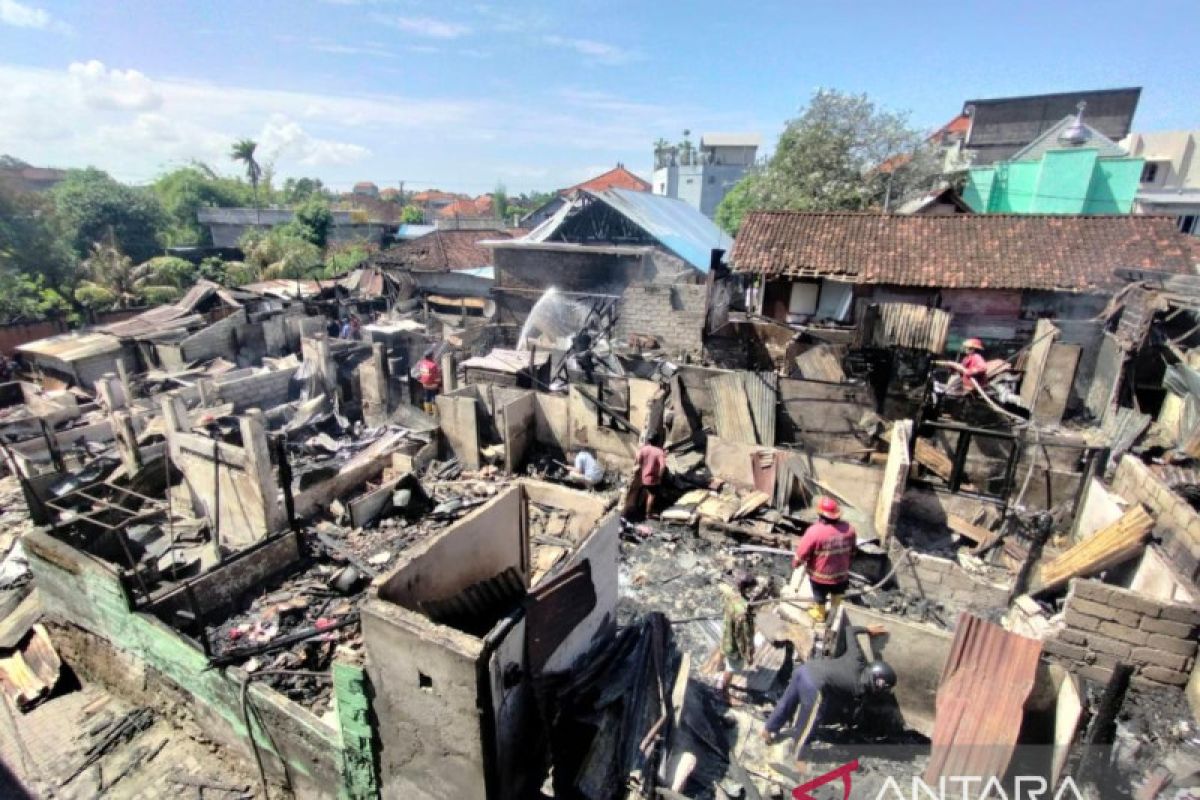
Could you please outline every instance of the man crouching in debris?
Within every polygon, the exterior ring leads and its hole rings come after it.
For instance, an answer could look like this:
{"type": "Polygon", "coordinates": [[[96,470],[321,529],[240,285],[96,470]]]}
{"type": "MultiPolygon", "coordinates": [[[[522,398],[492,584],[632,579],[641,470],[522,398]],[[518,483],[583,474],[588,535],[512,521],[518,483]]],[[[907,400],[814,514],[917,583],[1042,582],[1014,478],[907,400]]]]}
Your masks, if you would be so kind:
{"type": "Polygon", "coordinates": [[[738,570],[734,576],[733,586],[726,584],[718,585],[724,602],[723,628],[721,651],[724,663],[722,672],[716,685],[726,703],[730,700],[730,683],[735,673],[740,672],[753,663],[755,648],[755,622],[753,602],[759,594],[759,582],[755,576],[743,570],[738,570]]]}
{"type": "Polygon", "coordinates": [[[848,587],[851,563],[858,536],[853,527],[841,520],[841,508],[831,497],[821,497],[817,504],[819,521],[808,527],[797,545],[792,564],[793,569],[805,565],[815,601],[807,611],[818,624],[827,620],[826,601],[830,603],[830,613],[835,613],[848,587]]]}
{"type": "Polygon", "coordinates": [[[605,475],[604,468],[597,459],[594,451],[587,447],[581,447],[576,453],[573,463],[568,472],[567,481],[590,489],[597,488],[603,483],[605,475]]]}
{"type": "Polygon", "coordinates": [[[888,693],[896,684],[896,673],[890,665],[880,659],[868,663],[856,636],[861,633],[880,635],[886,632],[880,625],[867,628],[846,626],[845,631],[845,651],[836,658],[816,657],[795,668],[787,688],[768,719],[760,736],[769,744],[794,717],[793,734],[803,746],[817,725],[841,722],[852,725],[860,719],[867,701],[888,693]]]}

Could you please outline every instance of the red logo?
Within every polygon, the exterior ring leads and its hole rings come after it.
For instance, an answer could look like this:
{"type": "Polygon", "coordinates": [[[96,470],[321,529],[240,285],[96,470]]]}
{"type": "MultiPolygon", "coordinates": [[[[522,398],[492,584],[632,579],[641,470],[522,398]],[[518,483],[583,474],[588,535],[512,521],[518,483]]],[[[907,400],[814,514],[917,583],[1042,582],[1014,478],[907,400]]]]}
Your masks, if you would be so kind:
{"type": "Polygon", "coordinates": [[[792,794],[793,800],[815,800],[808,792],[831,782],[840,776],[842,780],[843,794],[843,800],[849,800],[852,780],[851,773],[857,771],[859,764],[858,759],[853,760],[793,789],[792,794]]]}

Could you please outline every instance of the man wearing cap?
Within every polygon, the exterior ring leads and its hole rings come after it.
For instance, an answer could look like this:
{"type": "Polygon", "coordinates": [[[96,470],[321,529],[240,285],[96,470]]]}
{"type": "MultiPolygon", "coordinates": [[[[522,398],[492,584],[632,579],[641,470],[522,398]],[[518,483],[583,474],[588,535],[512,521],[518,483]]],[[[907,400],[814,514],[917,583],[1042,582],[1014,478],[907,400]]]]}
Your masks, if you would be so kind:
{"type": "Polygon", "coordinates": [[[797,545],[792,564],[793,569],[805,565],[815,602],[809,609],[809,614],[817,623],[824,623],[827,617],[825,603],[830,601],[830,611],[836,611],[848,587],[851,562],[857,538],[854,527],[841,520],[841,508],[832,497],[822,497],[817,501],[818,521],[807,528],[797,545]]]}

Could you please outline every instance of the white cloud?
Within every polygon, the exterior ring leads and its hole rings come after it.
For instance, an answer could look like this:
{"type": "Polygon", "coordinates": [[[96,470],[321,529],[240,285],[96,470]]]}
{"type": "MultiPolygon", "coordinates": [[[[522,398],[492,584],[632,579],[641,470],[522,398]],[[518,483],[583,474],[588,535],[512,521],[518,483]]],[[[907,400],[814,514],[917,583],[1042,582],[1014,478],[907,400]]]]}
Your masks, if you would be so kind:
{"type": "Polygon", "coordinates": [[[43,9],[23,4],[14,0],[0,0],[0,24],[23,28],[52,31],[58,33],[69,33],[71,29],[67,25],[54,19],[48,12],[43,9]]]}
{"type": "Polygon", "coordinates": [[[297,123],[284,115],[276,114],[265,124],[259,135],[258,140],[263,153],[271,160],[282,159],[294,160],[303,165],[312,167],[323,166],[348,165],[360,161],[370,155],[370,150],[360,145],[313,137],[297,123]]]}
{"type": "Polygon", "coordinates": [[[545,35],[542,40],[547,44],[557,47],[572,50],[581,55],[589,62],[613,65],[623,64],[636,60],[640,57],[637,53],[627,50],[616,45],[589,39],[564,37],[557,35],[545,35]]]}
{"type": "Polygon", "coordinates": [[[93,60],[84,63],[74,62],[67,68],[74,87],[88,105],[101,109],[148,110],[159,108],[162,104],[162,97],[146,76],[135,70],[108,69],[101,61],[93,60]]]}
{"type": "Polygon", "coordinates": [[[372,46],[362,46],[346,45],[334,42],[316,42],[309,45],[314,51],[336,55],[367,56],[381,58],[398,58],[397,54],[385,48],[372,46]]]}
{"type": "Polygon", "coordinates": [[[454,39],[469,34],[472,30],[467,26],[453,22],[426,17],[386,16],[380,15],[375,18],[382,23],[400,30],[427,38],[442,39],[454,39]]]}

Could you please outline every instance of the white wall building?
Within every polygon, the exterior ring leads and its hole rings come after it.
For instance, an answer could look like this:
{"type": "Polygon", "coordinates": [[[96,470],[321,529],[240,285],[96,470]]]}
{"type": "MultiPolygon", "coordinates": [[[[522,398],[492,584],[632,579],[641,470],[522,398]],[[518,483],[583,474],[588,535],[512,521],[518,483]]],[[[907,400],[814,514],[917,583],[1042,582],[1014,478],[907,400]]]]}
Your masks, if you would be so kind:
{"type": "Polygon", "coordinates": [[[659,147],[655,149],[655,166],[652,183],[652,192],[684,201],[711,219],[722,199],[754,164],[761,138],[757,133],[728,133],[706,134],[701,137],[699,148],[695,148],[685,136],[685,140],[679,144],[659,147]]]}
{"type": "Polygon", "coordinates": [[[1165,131],[1148,133],[1132,133],[1120,142],[1131,156],[1145,158],[1141,181],[1134,205],[1135,213],[1171,215],[1177,217],[1181,231],[1200,236],[1200,156],[1197,152],[1200,131],[1165,131]]]}

